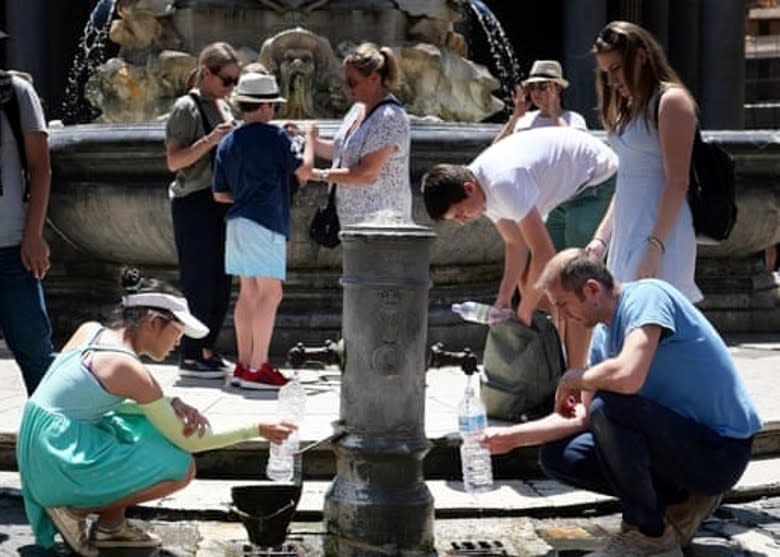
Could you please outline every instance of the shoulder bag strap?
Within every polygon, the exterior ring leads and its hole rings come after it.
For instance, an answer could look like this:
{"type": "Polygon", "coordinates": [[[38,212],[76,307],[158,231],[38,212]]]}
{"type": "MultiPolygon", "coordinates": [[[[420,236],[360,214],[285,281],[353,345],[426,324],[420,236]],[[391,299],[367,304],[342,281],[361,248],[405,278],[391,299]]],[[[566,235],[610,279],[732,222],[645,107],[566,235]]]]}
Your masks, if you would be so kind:
{"type": "Polygon", "coordinates": [[[366,122],[375,111],[383,105],[390,104],[401,106],[399,102],[393,97],[387,97],[375,105],[366,115],[362,120],[361,125],[366,122]]]}
{"type": "MultiPolygon", "coordinates": [[[[190,92],[188,95],[193,99],[198,109],[201,118],[204,131],[204,137],[208,135],[213,130],[213,126],[209,120],[203,107],[202,100],[199,95],[194,92],[190,92]]],[[[213,169],[216,156],[216,148],[210,148],[209,155],[213,169]]]]}
{"type": "Polygon", "coordinates": [[[191,92],[187,95],[192,98],[199,112],[202,121],[202,125],[204,130],[204,136],[209,134],[214,129],[206,114],[202,104],[202,100],[199,95],[194,92],[191,92]]]}
{"type": "MultiPolygon", "coordinates": [[[[401,106],[400,102],[393,97],[389,97],[384,99],[378,103],[366,114],[358,127],[362,126],[370,117],[375,111],[383,105],[390,104],[401,106]]],[[[335,204],[335,197],[337,184],[331,182],[330,186],[328,204],[335,204]]],[[[340,161],[334,168],[338,168],[342,165],[340,161]]]]}

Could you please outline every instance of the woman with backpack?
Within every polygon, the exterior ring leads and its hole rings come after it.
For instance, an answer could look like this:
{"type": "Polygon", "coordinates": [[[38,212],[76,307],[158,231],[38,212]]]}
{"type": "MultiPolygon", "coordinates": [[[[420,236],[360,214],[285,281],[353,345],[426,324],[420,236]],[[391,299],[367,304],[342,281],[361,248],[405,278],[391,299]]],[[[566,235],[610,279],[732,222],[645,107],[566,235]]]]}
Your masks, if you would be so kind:
{"type": "Polygon", "coordinates": [[[608,251],[608,267],[617,280],[623,282],[653,277],[665,280],[679,289],[693,302],[701,301],[703,295],[693,280],[697,248],[690,207],[687,201],[692,150],[697,122],[695,101],[670,65],[656,39],[645,29],[630,22],[612,21],[596,37],[593,49],[599,70],[596,84],[601,118],[611,146],[618,155],[620,168],[615,194],[607,212],[586,249],[601,258],[608,251]]]}
{"type": "Polygon", "coordinates": [[[199,56],[198,65],[192,76],[193,89],[176,100],[166,125],[166,157],[169,170],[176,173],[170,188],[174,234],[179,263],[180,286],[194,315],[209,328],[210,332],[204,339],[183,339],[180,352],[179,372],[184,376],[204,378],[223,378],[228,364],[214,351],[214,345],[228,309],[232,277],[225,274],[224,259],[226,205],[215,202],[212,196],[213,163],[217,146],[224,135],[233,129],[233,115],[226,99],[238,82],[240,66],[234,49],[227,43],[219,42],[205,46],[199,56]]]}

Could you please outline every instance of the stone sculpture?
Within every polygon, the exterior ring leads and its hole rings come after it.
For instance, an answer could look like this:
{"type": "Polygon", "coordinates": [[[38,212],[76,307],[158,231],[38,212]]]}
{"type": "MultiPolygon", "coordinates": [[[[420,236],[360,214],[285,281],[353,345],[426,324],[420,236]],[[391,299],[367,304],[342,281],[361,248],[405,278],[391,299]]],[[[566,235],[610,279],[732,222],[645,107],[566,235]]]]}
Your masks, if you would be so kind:
{"type": "Polygon", "coordinates": [[[342,87],[342,75],[341,64],[327,39],[300,27],[277,33],[263,43],[258,60],[267,70],[276,75],[279,82],[282,96],[287,99],[287,103],[279,108],[277,117],[293,119],[330,118],[339,116],[348,108],[348,101],[342,87]]]}
{"type": "Polygon", "coordinates": [[[86,97],[102,114],[97,121],[110,123],[149,121],[165,115],[175,98],[186,91],[186,77],[196,64],[195,57],[204,40],[227,40],[239,51],[243,63],[259,62],[276,76],[289,103],[277,114],[281,118],[307,119],[340,118],[349,105],[342,79],[341,60],[357,36],[375,36],[377,42],[394,48],[400,56],[405,86],[398,93],[410,114],[433,119],[471,122],[484,120],[504,107],[493,94],[501,85],[486,68],[469,60],[466,39],[455,31],[455,25],[463,16],[464,0],[402,0],[383,7],[367,3],[365,8],[357,9],[343,0],[260,0],[255,7],[245,8],[246,22],[259,23],[258,37],[249,42],[246,28],[236,29],[236,14],[223,3],[152,0],[119,0],[108,37],[120,47],[118,56],[97,67],[84,88],[86,97]],[[339,19],[340,15],[351,20],[349,25],[334,30],[330,21],[339,19]],[[207,18],[224,18],[218,25],[201,30],[207,18]],[[221,34],[217,37],[208,37],[198,30],[221,34]],[[255,49],[262,43],[258,57],[255,49]]]}

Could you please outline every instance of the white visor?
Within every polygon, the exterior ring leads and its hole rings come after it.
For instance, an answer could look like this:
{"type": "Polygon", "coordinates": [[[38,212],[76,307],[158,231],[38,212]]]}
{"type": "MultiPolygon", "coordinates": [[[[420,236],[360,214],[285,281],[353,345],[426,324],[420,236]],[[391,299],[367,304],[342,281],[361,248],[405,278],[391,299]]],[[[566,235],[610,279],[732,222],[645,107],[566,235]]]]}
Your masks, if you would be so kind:
{"type": "Polygon", "coordinates": [[[201,322],[190,313],[186,299],[168,294],[160,293],[138,293],[122,297],[122,305],[125,307],[143,307],[163,309],[171,312],[175,317],[179,321],[184,325],[184,334],[189,337],[194,338],[203,338],[209,333],[209,329],[201,322]]]}

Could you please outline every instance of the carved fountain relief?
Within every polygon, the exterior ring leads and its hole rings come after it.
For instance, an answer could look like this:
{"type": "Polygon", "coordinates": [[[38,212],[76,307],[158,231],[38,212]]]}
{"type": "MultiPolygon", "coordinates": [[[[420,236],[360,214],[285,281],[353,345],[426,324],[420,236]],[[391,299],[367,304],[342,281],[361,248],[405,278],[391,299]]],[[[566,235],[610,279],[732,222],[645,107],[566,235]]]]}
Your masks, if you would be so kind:
{"type": "Polygon", "coordinates": [[[454,29],[468,5],[462,0],[416,1],[408,0],[380,3],[327,0],[258,0],[254,7],[243,7],[242,22],[261,25],[257,33],[234,27],[235,10],[218,2],[173,2],[162,0],[118,0],[115,19],[111,22],[109,37],[119,48],[119,54],[95,68],[85,87],[85,97],[102,113],[97,121],[108,123],[149,121],[164,118],[176,98],[186,92],[187,77],[196,65],[198,52],[202,45],[192,36],[205,37],[199,30],[205,18],[217,21],[216,28],[235,28],[234,33],[214,39],[227,41],[236,48],[243,65],[250,69],[258,63],[276,75],[288,104],[279,118],[310,119],[340,118],[350,104],[343,86],[341,59],[361,37],[370,36],[382,46],[390,46],[398,57],[402,72],[402,84],[396,93],[410,115],[436,120],[471,122],[481,121],[502,109],[505,104],[494,95],[501,85],[487,68],[470,60],[466,39],[454,29]],[[377,36],[371,31],[380,27],[384,30],[377,36]]]}

